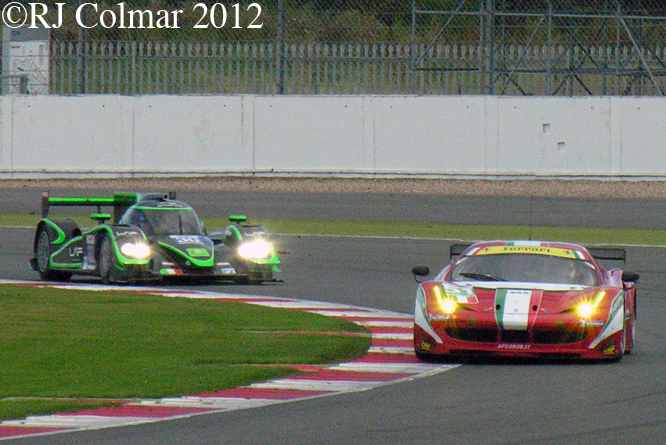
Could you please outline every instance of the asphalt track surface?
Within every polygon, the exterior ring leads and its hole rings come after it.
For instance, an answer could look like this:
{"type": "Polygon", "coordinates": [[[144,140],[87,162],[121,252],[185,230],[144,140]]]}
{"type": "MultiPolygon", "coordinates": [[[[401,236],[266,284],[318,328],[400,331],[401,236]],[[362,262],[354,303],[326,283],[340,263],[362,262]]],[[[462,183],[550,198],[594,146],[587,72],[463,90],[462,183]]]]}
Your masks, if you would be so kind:
{"type": "MultiPolygon", "coordinates": [[[[666,435],[665,327],[666,311],[666,253],[663,248],[629,247],[626,269],[640,273],[636,350],[619,364],[524,362],[474,362],[431,377],[360,392],[263,407],[134,426],[2,441],[13,444],[431,444],[662,444],[666,435]]],[[[536,224],[599,227],[666,229],[664,202],[655,200],[489,198],[429,196],[320,194],[206,193],[181,194],[205,217],[244,212],[253,217],[279,218],[391,220],[439,221],[461,223],[536,224]]],[[[343,303],[412,313],[415,285],[408,269],[418,262],[437,268],[445,264],[448,242],[404,239],[281,236],[276,238],[282,252],[284,283],[275,285],[199,287],[224,292],[272,295],[343,303]]],[[[32,230],[1,228],[0,233],[0,278],[35,280],[35,273],[28,270],[32,230]]],[[[38,190],[0,190],[0,208],[3,213],[38,211],[38,190]]]]}

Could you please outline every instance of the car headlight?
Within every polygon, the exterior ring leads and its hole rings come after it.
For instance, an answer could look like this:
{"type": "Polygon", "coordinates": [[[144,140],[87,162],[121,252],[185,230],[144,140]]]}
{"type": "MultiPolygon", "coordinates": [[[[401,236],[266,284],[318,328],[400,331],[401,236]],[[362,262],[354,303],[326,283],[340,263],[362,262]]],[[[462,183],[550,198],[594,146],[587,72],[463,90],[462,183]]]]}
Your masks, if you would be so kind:
{"type": "Polygon", "coordinates": [[[249,259],[259,259],[266,258],[270,256],[272,251],[270,243],[263,239],[256,239],[251,241],[247,242],[241,244],[238,249],[238,253],[242,258],[249,259]]]}
{"type": "Polygon", "coordinates": [[[583,318],[589,318],[592,314],[594,311],[594,305],[588,302],[584,302],[584,303],[579,304],[576,309],[578,314],[583,318]]]}
{"type": "Polygon", "coordinates": [[[457,301],[453,299],[448,296],[443,296],[440,286],[435,286],[434,289],[439,305],[441,309],[445,314],[449,315],[453,314],[456,310],[457,306],[457,301]]]}
{"type": "Polygon", "coordinates": [[[150,249],[148,245],[144,243],[124,243],[120,248],[121,253],[125,256],[137,259],[144,259],[150,256],[150,249]]]}
{"type": "Polygon", "coordinates": [[[448,298],[440,301],[440,306],[443,312],[446,314],[450,315],[454,313],[456,309],[457,305],[456,301],[448,298]]]}
{"type": "Polygon", "coordinates": [[[577,313],[583,318],[589,318],[594,312],[605,296],[607,292],[603,291],[599,291],[595,296],[592,301],[585,301],[580,303],[576,308],[577,313]]]}

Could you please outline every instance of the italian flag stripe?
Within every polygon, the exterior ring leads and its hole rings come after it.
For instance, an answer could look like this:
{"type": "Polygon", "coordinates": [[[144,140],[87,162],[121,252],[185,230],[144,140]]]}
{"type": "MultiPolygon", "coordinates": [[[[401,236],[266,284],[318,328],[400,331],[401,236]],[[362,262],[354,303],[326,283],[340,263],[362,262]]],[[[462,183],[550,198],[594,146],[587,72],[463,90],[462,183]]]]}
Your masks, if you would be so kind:
{"type": "Polygon", "coordinates": [[[504,289],[498,289],[495,296],[495,311],[497,323],[500,329],[513,330],[527,330],[530,313],[530,307],[533,292],[530,290],[504,289]]]}
{"type": "Polygon", "coordinates": [[[504,312],[503,308],[505,307],[506,299],[507,289],[498,289],[495,296],[495,308],[499,307],[501,310],[495,310],[495,314],[497,323],[501,330],[503,328],[504,321],[503,318],[504,312]]]}

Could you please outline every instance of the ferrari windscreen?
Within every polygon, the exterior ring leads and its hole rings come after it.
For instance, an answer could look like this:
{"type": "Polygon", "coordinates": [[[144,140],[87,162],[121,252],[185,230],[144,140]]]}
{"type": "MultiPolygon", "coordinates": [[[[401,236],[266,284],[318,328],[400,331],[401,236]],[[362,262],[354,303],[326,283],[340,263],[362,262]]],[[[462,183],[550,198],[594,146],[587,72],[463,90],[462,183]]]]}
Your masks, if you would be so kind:
{"type": "Polygon", "coordinates": [[[455,265],[451,273],[451,281],[500,281],[534,283],[569,284],[573,285],[592,286],[599,285],[599,277],[593,264],[584,260],[534,254],[498,254],[492,255],[467,256],[460,259],[455,265]]]}

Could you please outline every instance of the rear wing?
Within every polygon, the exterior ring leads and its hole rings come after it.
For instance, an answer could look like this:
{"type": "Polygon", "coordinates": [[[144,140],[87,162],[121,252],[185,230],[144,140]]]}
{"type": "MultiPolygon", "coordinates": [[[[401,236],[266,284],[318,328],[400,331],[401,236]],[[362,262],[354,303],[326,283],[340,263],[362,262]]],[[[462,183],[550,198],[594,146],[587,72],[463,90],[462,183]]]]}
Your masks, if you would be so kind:
{"type": "Polygon", "coordinates": [[[472,245],[471,243],[467,244],[452,244],[450,247],[450,259],[452,259],[461,255],[468,247],[472,245]]]}
{"type": "MultiPolygon", "coordinates": [[[[626,262],[626,250],[622,248],[596,247],[586,247],[589,253],[597,260],[605,260],[626,262]]],[[[452,244],[450,248],[450,259],[460,256],[471,244],[452,244]]]]}
{"type": "Polygon", "coordinates": [[[47,218],[49,213],[50,207],[59,207],[63,206],[76,207],[85,206],[96,207],[99,214],[102,207],[113,207],[113,219],[116,223],[120,219],[127,209],[139,201],[140,194],[136,193],[115,193],[110,197],[63,197],[61,198],[51,197],[49,191],[42,191],[42,218],[47,218]]]}
{"type": "Polygon", "coordinates": [[[626,250],[622,248],[616,248],[594,247],[588,247],[587,249],[594,258],[598,260],[603,260],[622,261],[624,264],[626,261],[626,250]]]}

